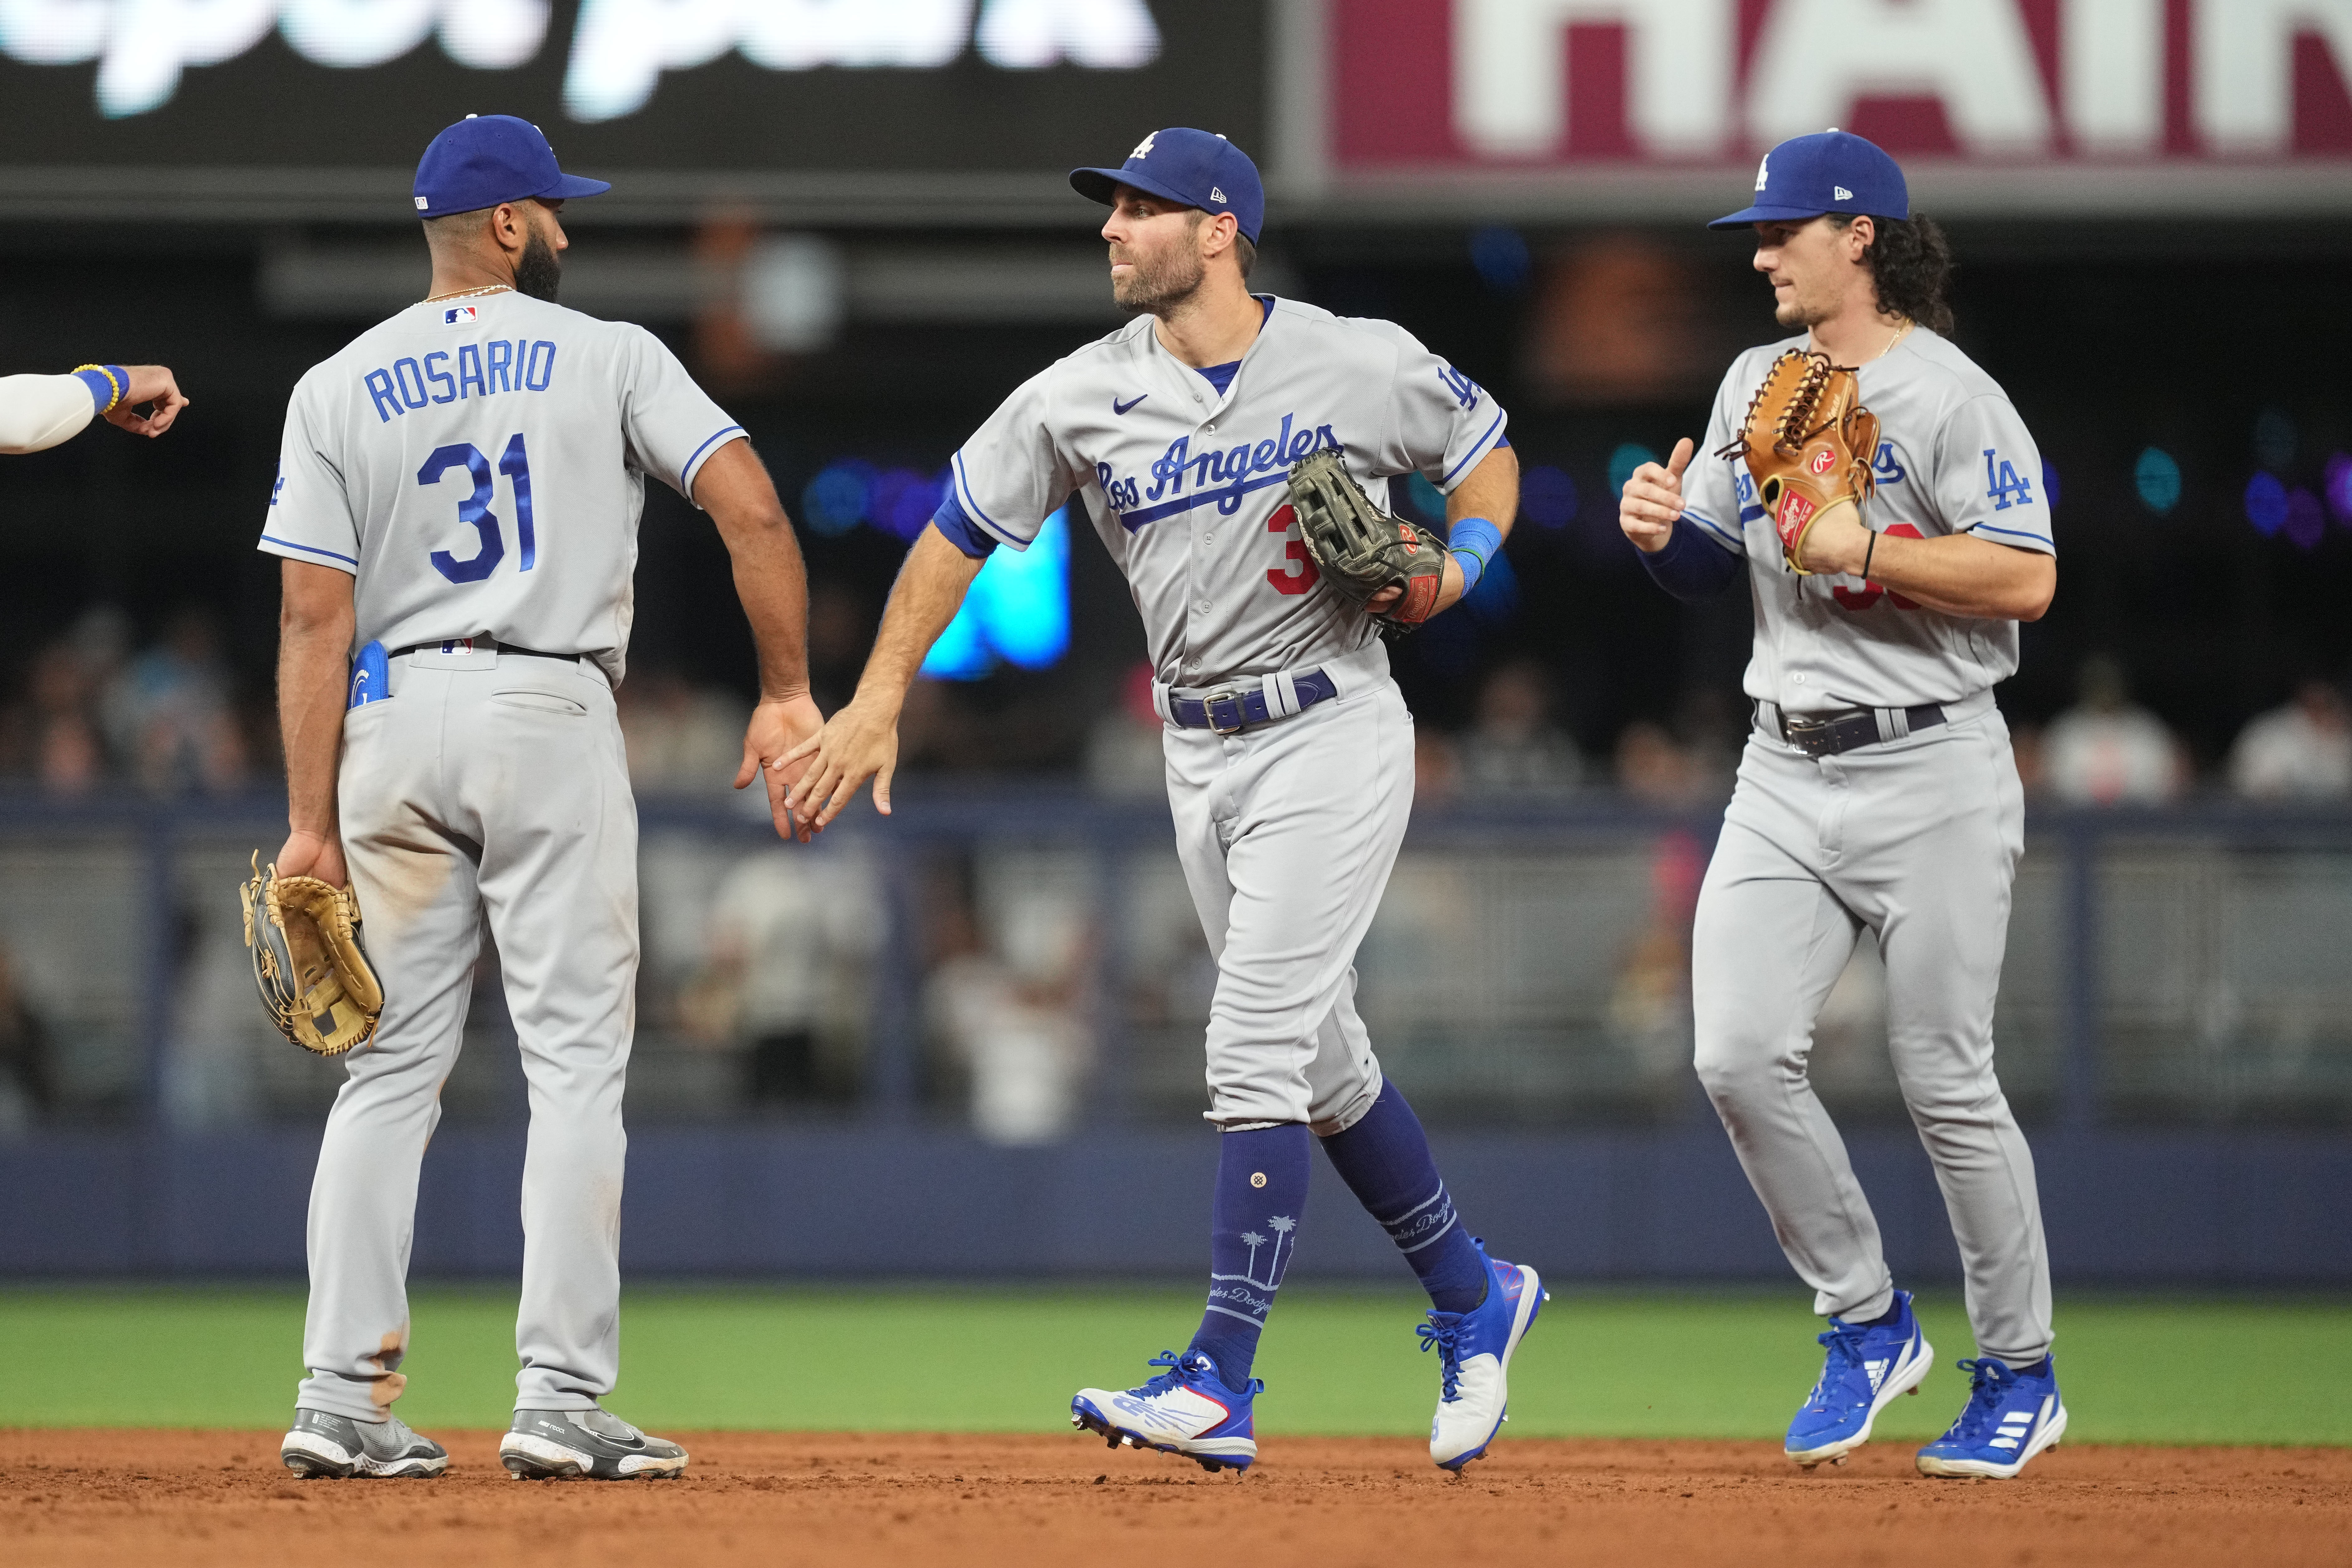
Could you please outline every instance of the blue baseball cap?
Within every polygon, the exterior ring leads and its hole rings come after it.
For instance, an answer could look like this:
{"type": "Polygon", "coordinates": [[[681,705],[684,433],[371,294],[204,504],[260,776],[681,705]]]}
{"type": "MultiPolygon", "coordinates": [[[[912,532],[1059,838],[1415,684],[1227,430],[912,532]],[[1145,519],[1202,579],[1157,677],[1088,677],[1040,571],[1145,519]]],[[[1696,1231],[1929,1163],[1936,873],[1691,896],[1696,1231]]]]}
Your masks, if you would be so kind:
{"type": "Polygon", "coordinates": [[[1711,229],[1731,228],[1757,223],[1803,220],[1832,212],[1905,219],[1910,216],[1906,184],[1901,168],[1888,153],[1866,139],[1834,129],[1784,141],[1765,155],[1758,173],[1754,205],[1709,223],[1711,229]]]}
{"type": "Polygon", "coordinates": [[[1169,128],[1148,134],[1119,168],[1082,168],[1070,172],[1070,184],[1082,195],[1107,205],[1115,204],[1115,186],[1124,184],[1149,194],[1214,215],[1230,212],[1236,217],[1239,232],[1254,245],[1258,242],[1264,216],[1264,189],[1255,162],[1222,135],[1187,128],[1169,128]]]}
{"type": "Polygon", "coordinates": [[[436,217],[486,208],[527,198],[563,199],[598,195],[610,190],[610,183],[562,174],[546,137],[531,122],[509,115],[470,115],[435,136],[419,163],[414,187],[415,206],[420,216],[436,217]]]}

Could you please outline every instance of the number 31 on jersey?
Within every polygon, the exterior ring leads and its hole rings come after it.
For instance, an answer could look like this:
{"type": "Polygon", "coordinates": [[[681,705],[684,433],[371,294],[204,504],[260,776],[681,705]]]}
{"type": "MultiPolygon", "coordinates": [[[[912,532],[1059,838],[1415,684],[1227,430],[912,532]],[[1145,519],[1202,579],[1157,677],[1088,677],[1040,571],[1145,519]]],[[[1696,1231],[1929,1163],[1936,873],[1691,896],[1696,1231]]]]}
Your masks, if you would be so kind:
{"type": "MultiPolygon", "coordinates": [[[[433,550],[429,560],[437,572],[453,583],[474,583],[488,577],[504,558],[505,547],[499,518],[489,509],[496,490],[491,463],[479,448],[468,443],[436,447],[416,474],[419,486],[436,486],[451,468],[464,468],[473,479],[472,494],[457,501],[458,520],[477,530],[480,542],[474,555],[461,560],[446,550],[433,550]]],[[[535,564],[535,536],[530,480],[524,435],[519,432],[510,437],[497,464],[497,472],[509,478],[513,493],[520,571],[530,572],[535,564]]]]}

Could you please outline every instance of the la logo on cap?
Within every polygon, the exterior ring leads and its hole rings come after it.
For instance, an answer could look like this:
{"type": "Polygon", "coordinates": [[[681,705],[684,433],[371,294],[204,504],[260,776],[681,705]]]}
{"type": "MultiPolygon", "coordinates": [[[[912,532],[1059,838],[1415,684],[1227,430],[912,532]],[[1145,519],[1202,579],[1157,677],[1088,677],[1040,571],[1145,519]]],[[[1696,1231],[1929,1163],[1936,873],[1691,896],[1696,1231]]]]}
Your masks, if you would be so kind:
{"type": "Polygon", "coordinates": [[[1759,192],[1766,190],[1769,181],[1769,154],[1759,162],[1759,166],[1754,188],[1759,192]]]}
{"type": "Polygon", "coordinates": [[[1156,138],[1156,132],[1146,136],[1132,151],[1129,155],[1130,161],[1145,159],[1151,151],[1156,138]]]}

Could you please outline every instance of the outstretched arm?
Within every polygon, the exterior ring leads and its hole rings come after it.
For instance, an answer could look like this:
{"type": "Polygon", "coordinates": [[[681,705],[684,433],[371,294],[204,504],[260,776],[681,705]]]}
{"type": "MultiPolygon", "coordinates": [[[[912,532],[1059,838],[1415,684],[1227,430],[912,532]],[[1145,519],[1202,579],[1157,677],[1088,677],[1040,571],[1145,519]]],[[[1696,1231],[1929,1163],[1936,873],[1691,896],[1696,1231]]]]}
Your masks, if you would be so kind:
{"type": "Polygon", "coordinates": [[[785,760],[795,745],[817,733],[824,721],[809,691],[806,661],[806,583],[804,567],[790,521],[764,467],[747,439],[731,442],[707,459],[694,479],[694,498],[712,517],[730,554],[736,589],[754,635],[761,694],[746,731],[743,755],[734,787],[744,788],[756,777],[763,780],[778,835],[807,842],[816,831],[804,816],[795,822],[784,801],[793,773],[785,760]]]}
{"type": "Polygon", "coordinates": [[[281,877],[312,876],[341,889],[350,881],[338,830],[337,780],[355,615],[353,577],[339,569],[289,559],[281,562],[281,609],[278,700],[288,776],[289,834],[275,862],[281,877]]]}
{"type": "Polygon", "coordinates": [[[889,787],[898,757],[897,721],[907,692],[931,645],[952,620],[983,560],[967,555],[935,527],[926,527],[908,552],[890,596],[876,642],[853,700],[826,724],[821,733],[794,746],[785,762],[805,764],[787,800],[791,807],[804,823],[814,811],[819,831],[835,818],[866,778],[873,777],[875,807],[885,816],[890,814],[889,787]]]}
{"type": "Polygon", "coordinates": [[[152,437],[163,434],[188,403],[165,366],[95,367],[65,375],[20,374],[0,378],[0,453],[23,454],[46,449],[71,438],[98,416],[125,429],[152,437]],[[132,410],[149,403],[154,407],[142,416],[132,410]]]}

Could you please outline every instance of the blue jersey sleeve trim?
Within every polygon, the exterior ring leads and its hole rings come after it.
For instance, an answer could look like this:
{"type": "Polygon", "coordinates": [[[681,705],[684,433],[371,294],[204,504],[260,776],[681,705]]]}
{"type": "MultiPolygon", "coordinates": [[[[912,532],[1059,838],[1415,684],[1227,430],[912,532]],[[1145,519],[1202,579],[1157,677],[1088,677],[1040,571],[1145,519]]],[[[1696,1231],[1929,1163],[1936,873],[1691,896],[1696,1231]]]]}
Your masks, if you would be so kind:
{"type": "Polygon", "coordinates": [[[748,437],[741,426],[733,425],[721,429],[705,441],[688,460],[680,471],[680,489],[690,500],[692,492],[692,478],[704,456],[730,437],[748,437]]]}
{"type": "Polygon", "coordinates": [[[1445,473],[1438,482],[1441,489],[1450,485],[1457,475],[1484,455],[1488,448],[1488,443],[1505,423],[1507,414],[1499,412],[1494,421],[1480,437],[1462,460],[1445,473]]]}
{"type": "Polygon", "coordinates": [[[1972,526],[1968,531],[1979,531],[2008,535],[2016,538],[2032,541],[2042,545],[2050,546],[2054,553],[2054,542],[2047,536],[2028,531],[2004,528],[1987,522],[1980,522],[1972,526]]]}
{"type": "Polygon", "coordinates": [[[265,533],[260,536],[263,542],[278,545],[283,548],[321,556],[350,565],[355,570],[358,563],[355,558],[325,549],[276,537],[265,533]]]}
{"type": "Polygon", "coordinates": [[[971,522],[952,490],[942,499],[930,524],[969,558],[984,559],[998,547],[998,541],[971,522]]]}
{"type": "Polygon", "coordinates": [[[959,497],[967,521],[975,522],[1001,542],[1010,545],[1017,551],[1025,550],[1029,541],[1016,536],[989,517],[978,504],[971,489],[960,450],[951,458],[954,485],[950,494],[959,497]]]}
{"type": "MultiPolygon", "coordinates": [[[[1744,538],[1739,534],[1727,529],[1692,510],[1685,508],[1683,516],[1703,527],[1726,543],[1731,549],[1744,554],[1744,538]]],[[[1760,517],[1760,509],[1754,509],[1760,517]]],[[[1747,515],[1743,512],[1743,521],[1747,515]]]]}

